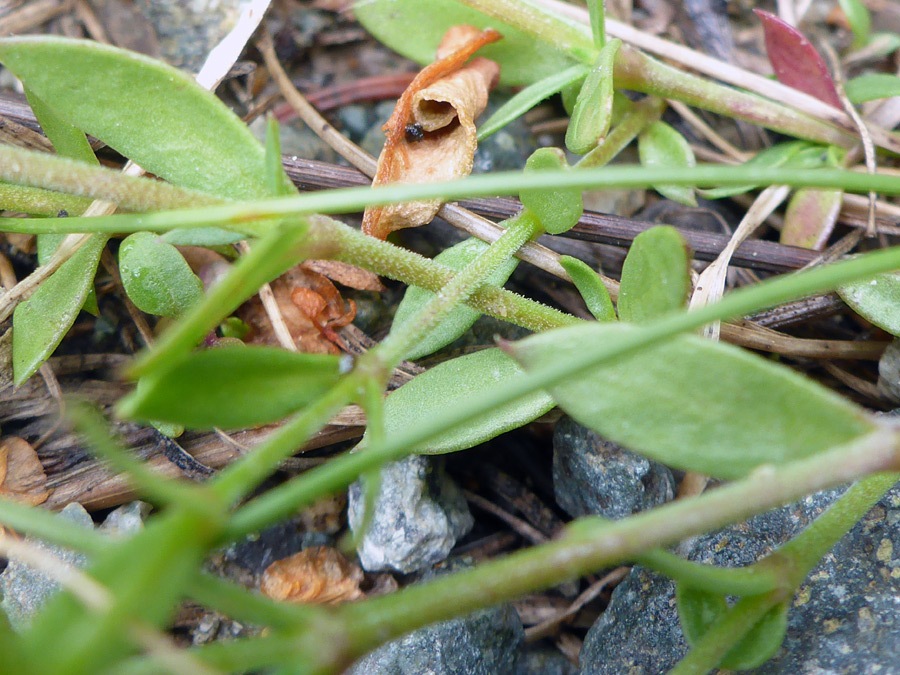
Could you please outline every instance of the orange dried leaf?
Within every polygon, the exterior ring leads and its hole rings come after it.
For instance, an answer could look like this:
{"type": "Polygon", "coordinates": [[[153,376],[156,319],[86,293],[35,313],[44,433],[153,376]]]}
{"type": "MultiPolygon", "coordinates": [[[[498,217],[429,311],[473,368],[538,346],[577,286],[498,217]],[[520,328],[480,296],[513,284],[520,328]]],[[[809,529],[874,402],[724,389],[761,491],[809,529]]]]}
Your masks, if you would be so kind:
{"type": "MultiPolygon", "coordinates": [[[[386,142],[379,158],[373,185],[393,183],[423,183],[447,180],[466,176],[471,172],[477,143],[474,120],[486,108],[488,92],[495,85],[499,75],[499,65],[487,59],[477,58],[467,65],[467,60],[481,47],[502,38],[493,28],[482,31],[470,26],[457,26],[448,30],[438,50],[438,60],[423,69],[404,92],[385,126],[386,142]],[[408,134],[408,124],[415,133],[408,134]]],[[[363,231],[382,240],[393,230],[429,223],[441,205],[440,199],[420,202],[366,208],[363,221],[363,231]]]]}
{"type": "Polygon", "coordinates": [[[260,583],[260,589],[268,597],[278,601],[299,603],[334,604],[360,599],[365,597],[359,586],[363,578],[363,572],[359,567],[349,562],[336,549],[322,546],[307,549],[290,557],[272,563],[265,571],[260,583]]]}
{"type": "Polygon", "coordinates": [[[36,452],[28,442],[20,438],[10,438],[0,443],[0,455],[4,464],[2,480],[0,484],[0,495],[9,499],[34,506],[42,503],[48,498],[50,493],[46,488],[47,479],[41,463],[36,452]]]}
{"type": "Polygon", "coordinates": [[[304,268],[318,273],[336,282],[353,289],[382,292],[386,290],[376,274],[348,263],[334,260],[309,260],[301,264],[304,268]]]}

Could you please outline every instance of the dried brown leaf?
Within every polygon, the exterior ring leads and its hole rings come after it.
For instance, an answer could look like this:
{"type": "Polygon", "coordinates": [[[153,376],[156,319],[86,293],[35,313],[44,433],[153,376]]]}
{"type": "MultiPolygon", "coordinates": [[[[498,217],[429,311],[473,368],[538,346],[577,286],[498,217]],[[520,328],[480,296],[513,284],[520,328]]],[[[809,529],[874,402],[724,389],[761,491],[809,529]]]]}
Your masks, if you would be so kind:
{"type": "Polygon", "coordinates": [[[363,572],[359,567],[349,562],[334,548],[321,546],[307,549],[290,557],[275,562],[265,570],[260,583],[260,589],[267,596],[275,600],[298,603],[335,604],[361,599],[365,596],[359,587],[363,579],[363,572]]]}
{"type": "MultiPolygon", "coordinates": [[[[500,34],[491,29],[482,31],[470,26],[456,26],[447,31],[437,53],[438,60],[423,69],[404,92],[385,126],[386,142],[379,158],[373,185],[393,183],[423,183],[448,180],[465,176],[471,172],[477,143],[474,120],[485,109],[488,94],[499,77],[499,65],[481,57],[463,65],[480,47],[500,39],[500,34]]],[[[441,205],[440,199],[366,208],[363,221],[363,231],[382,240],[394,230],[418,226],[431,221],[441,205]]]]}
{"type": "Polygon", "coordinates": [[[20,438],[13,437],[5,440],[0,444],[0,455],[3,464],[2,479],[0,479],[0,495],[18,502],[34,506],[43,503],[48,497],[50,493],[46,488],[47,478],[36,452],[28,442],[20,438]]]}
{"type": "Polygon", "coordinates": [[[386,290],[376,274],[351,264],[334,260],[308,260],[303,263],[304,268],[318,273],[336,282],[353,289],[382,292],[386,290]]]}

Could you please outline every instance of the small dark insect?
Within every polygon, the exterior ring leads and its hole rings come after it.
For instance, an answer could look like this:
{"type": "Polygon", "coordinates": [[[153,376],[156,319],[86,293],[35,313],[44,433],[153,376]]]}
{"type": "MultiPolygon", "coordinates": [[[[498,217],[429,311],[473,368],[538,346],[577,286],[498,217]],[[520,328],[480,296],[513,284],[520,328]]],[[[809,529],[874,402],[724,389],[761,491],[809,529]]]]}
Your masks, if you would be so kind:
{"type": "Polygon", "coordinates": [[[412,143],[423,140],[424,136],[424,131],[422,125],[417,123],[406,124],[404,129],[405,133],[405,138],[407,142],[412,143]]]}
{"type": "Polygon", "coordinates": [[[58,211],[57,217],[60,218],[68,217],[69,215],[68,211],[64,209],[62,209],[58,211]]]}

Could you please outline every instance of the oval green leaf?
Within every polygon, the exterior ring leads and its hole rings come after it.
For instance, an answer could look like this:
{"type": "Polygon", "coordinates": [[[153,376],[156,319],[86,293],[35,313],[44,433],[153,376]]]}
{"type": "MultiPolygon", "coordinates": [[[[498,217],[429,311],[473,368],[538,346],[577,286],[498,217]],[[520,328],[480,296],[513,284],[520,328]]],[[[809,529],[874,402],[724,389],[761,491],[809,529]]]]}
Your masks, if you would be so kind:
{"type": "MultiPolygon", "coordinates": [[[[761,151],[742,165],[748,167],[767,167],[774,168],[786,165],[790,160],[802,150],[812,147],[810,143],[803,141],[789,141],[774,145],[761,151]]],[[[754,185],[733,187],[724,187],[698,190],[702,197],[709,200],[714,200],[745,193],[760,186],[754,185]]]]}
{"type": "Polygon", "coordinates": [[[613,73],[615,57],[621,44],[621,40],[615,39],[608,42],[601,50],[596,62],[587,77],[577,97],[565,138],[566,147],[575,154],[585,154],[599,145],[608,133],[612,119],[613,109],[613,73]]]}
{"type": "Polygon", "coordinates": [[[123,286],[129,297],[141,311],[160,316],[178,317],[203,297],[202,282],[192,271],[181,253],[173,245],[159,241],[158,235],[146,232],[129,235],[122,243],[119,250],[119,264],[123,286]]]}
{"type": "Polygon", "coordinates": [[[0,39],[0,62],[22,80],[25,85],[63,120],[103,141],[150,172],[178,185],[233,199],[245,199],[268,196],[263,148],[240,119],[212,94],[196,84],[190,76],[161,62],[141,55],[93,42],[43,36],[0,39]]]}
{"type": "Polygon", "coordinates": [[[620,320],[639,323],[685,306],[691,287],[691,253],[685,241],[675,228],[668,226],[658,226],[641,233],[635,238],[623,265],[618,306],[620,320]]]}
{"type": "Polygon", "coordinates": [[[727,652],[719,665],[723,668],[734,670],[747,670],[758,667],[770,659],[780,647],[784,639],[787,629],[788,603],[782,603],[769,610],[732,649],[727,652]]]}
{"type": "Polygon", "coordinates": [[[864,46],[869,42],[871,31],[871,18],[868,10],[861,0],[839,0],[839,4],[845,15],[854,35],[853,48],[859,48],[864,46]]]}
{"type": "MultiPolygon", "coordinates": [[[[525,207],[533,213],[548,234],[561,234],[569,230],[577,223],[583,212],[583,204],[582,193],[580,189],[556,190],[542,189],[524,190],[520,191],[520,199],[525,207]]],[[[569,169],[565,154],[559,148],[545,147],[534,151],[526,162],[525,172],[569,169]]]]}
{"type": "MultiPolygon", "coordinates": [[[[384,413],[384,428],[386,436],[419,424],[424,420],[439,416],[445,411],[485,393],[496,390],[523,376],[522,369],[499,349],[492,348],[446,361],[423,373],[390,394],[385,400],[384,413]]],[[[442,454],[466,449],[487,441],[501,434],[533,421],[554,407],[553,398],[539,390],[484,415],[473,418],[460,427],[436,437],[423,446],[413,449],[417,454],[442,454]]],[[[360,446],[366,445],[365,436],[360,446]]]]}
{"type": "MultiPolygon", "coordinates": [[[[661,121],[656,121],[649,125],[638,135],[638,146],[640,162],[645,167],[661,167],[684,168],[695,166],[696,162],[694,154],[687,141],[679,132],[669,125],[661,121]]],[[[689,206],[697,206],[693,188],[684,186],[657,185],[653,188],[667,198],[689,206]]]]}
{"type": "MultiPolygon", "coordinates": [[[[809,456],[868,433],[875,427],[865,411],[798,373],[735,347],[685,335],[590,369],[549,391],[566,413],[610,440],[670,466],[727,479],[742,477],[761,464],[779,464],[809,456]]],[[[608,323],[588,324],[550,331],[508,345],[507,351],[527,370],[553,366],[613,341],[626,344],[639,327],[608,323]]]]}
{"type": "Polygon", "coordinates": [[[202,429],[217,427],[234,429],[274,422],[300,409],[325,393],[341,376],[341,358],[329,355],[296,353],[270,347],[229,346],[203,350],[190,355],[174,368],[142,378],[135,392],[121,401],[119,413],[134,419],[181,424],[189,428],[202,429]]]}
{"type": "MultiPolygon", "coordinates": [[[[405,358],[410,359],[417,359],[433,353],[449,344],[464,334],[475,322],[481,316],[480,312],[464,304],[460,304],[451,311],[446,318],[420,340],[405,358]]],[[[470,238],[447,249],[436,256],[434,260],[454,270],[461,270],[487,249],[489,244],[475,238],[470,238]]],[[[410,286],[407,290],[396,312],[392,326],[394,330],[398,329],[415,316],[421,308],[434,297],[434,293],[423,288],[410,286]]],[[[518,259],[512,257],[485,281],[489,284],[502,287],[517,266],[518,259]]]]}
{"type": "Polygon", "coordinates": [[[675,594],[678,614],[685,640],[692,647],[699,642],[708,630],[724,618],[728,611],[728,605],[725,597],[721,594],[689,586],[683,583],[677,583],[675,594]]]}
{"type": "Polygon", "coordinates": [[[841,298],[856,312],[867,320],[895,336],[900,336],[900,272],[893,272],[862,280],[839,287],[837,291],[841,298]]]}
{"type": "Polygon", "coordinates": [[[16,307],[13,317],[13,367],[16,386],[20,385],[35,373],[56,348],[71,327],[85,302],[92,287],[99,260],[108,238],[106,234],[95,234],[67,261],[51,276],[45,280],[30,298],[16,307]]]}
{"type": "Polygon", "coordinates": [[[572,257],[563,255],[559,260],[561,266],[566,270],[583,299],[589,311],[599,321],[616,321],[616,311],[607,289],[599,275],[589,266],[582,261],[572,257]]]}
{"type": "MultiPolygon", "coordinates": [[[[576,44],[591,49],[591,40],[581,26],[555,15],[547,19],[556,29],[545,41],[453,0],[361,0],[354,4],[354,14],[361,24],[380,41],[395,51],[421,64],[428,64],[434,60],[437,47],[446,31],[452,26],[467,24],[482,28],[492,27],[503,35],[503,40],[479,50],[478,55],[494,60],[501,65],[500,83],[513,86],[531,84],[565,70],[578,62],[553,42],[576,44]]],[[[528,4],[528,10],[543,14],[542,10],[528,4]]]]}

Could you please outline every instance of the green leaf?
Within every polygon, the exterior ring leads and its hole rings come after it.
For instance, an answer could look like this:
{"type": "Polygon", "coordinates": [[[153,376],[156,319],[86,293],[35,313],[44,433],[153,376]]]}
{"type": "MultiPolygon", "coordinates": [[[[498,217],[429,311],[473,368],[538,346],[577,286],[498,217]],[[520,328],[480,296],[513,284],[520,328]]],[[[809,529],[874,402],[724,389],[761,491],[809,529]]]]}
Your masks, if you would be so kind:
{"type": "Polygon", "coordinates": [[[678,614],[685,640],[692,647],[698,643],[709,629],[724,618],[729,609],[725,596],[719,593],[696,588],[682,583],[677,583],[675,594],[678,614]]]}
{"type": "MultiPolygon", "coordinates": [[[[417,359],[432,353],[451,343],[465,333],[482,314],[478,311],[464,304],[460,304],[450,312],[448,316],[418,342],[416,346],[405,356],[409,359],[417,359]]],[[[488,244],[476,238],[470,238],[451,247],[438,254],[434,260],[457,271],[461,270],[488,248],[488,244]]],[[[434,297],[434,293],[419,287],[409,286],[395,314],[392,330],[398,330],[434,297]]],[[[489,284],[502,287],[517,266],[518,259],[512,258],[485,281],[489,284]]]]}
{"type": "Polygon", "coordinates": [[[269,193],[276,196],[289,196],[299,193],[291,181],[284,170],[282,161],[279,124],[271,113],[267,118],[265,151],[266,179],[269,193]]]}
{"type": "Polygon", "coordinates": [[[589,311],[599,321],[616,321],[616,312],[608,291],[601,278],[592,268],[582,261],[572,257],[563,255],[559,260],[561,266],[565,269],[584,300],[589,311]]]}
{"type": "MultiPolygon", "coordinates": [[[[520,198],[524,206],[534,214],[546,232],[553,234],[560,234],[569,230],[577,223],[583,212],[582,192],[578,189],[556,190],[540,188],[520,191],[520,198]]],[[[546,147],[534,151],[526,162],[525,172],[569,169],[564,152],[558,148],[546,147]]]]}
{"type": "Polygon", "coordinates": [[[579,82],[585,78],[589,69],[582,65],[575,65],[561,72],[553,74],[544,79],[530,85],[517,93],[491,115],[489,119],[481,125],[478,131],[477,139],[481,141],[502,128],[526,112],[545,99],[571,85],[579,82]]]}
{"type": "MultiPolygon", "coordinates": [[[[736,670],[746,670],[757,667],[772,657],[782,643],[787,627],[788,603],[781,603],[770,610],[727,652],[718,667],[736,670]]],[[[690,646],[696,645],[711,628],[723,620],[729,611],[740,611],[740,604],[730,609],[725,597],[720,594],[695,588],[679,583],[676,588],[676,595],[678,614],[686,640],[690,646]]]]}
{"type": "Polygon", "coordinates": [[[100,256],[108,238],[106,234],[95,234],[83,246],[50,277],[44,281],[30,298],[16,307],[13,318],[13,365],[15,384],[20,385],[35,373],[56,348],[71,327],[84,303],[92,286],[100,256]]]}
{"type": "Polygon", "coordinates": [[[720,664],[721,668],[736,670],[748,670],[760,666],[771,658],[782,644],[787,628],[788,603],[783,603],[774,607],[765,614],[735,646],[726,653],[720,664]]]}
{"type": "Polygon", "coordinates": [[[295,412],[325,393],[341,377],[341,358],[329,355],[296,353],[271,347],[229,346],[202,350],[187,357],[179,365],[157,376],[152,375],[141,379],[137,390],[121,402],[120,413],[132,418],[182,424],[188,428],[202,429],[215,427],[240,428],[273,422],[295,412]]]}
{"type": "Polygon", "coordinates": [[[64,121],[100,139],[150,172],[178,185],[233,199],[247,199],[272,195],[267,186],[263,148],[243,123],[216,96],[197,85],[189,75],[156,60],[99,43],[43,36],[10,38],[0,41],[0,61],[64,121]]]}
{"type": "MultiPolygon", "coordinates": [[[[496,347],[446,361],[423,373],[390,394],[385,400],[384,423],[386,436],[440,415],[445,411],[487,392],[501,388],[524,374],[516,363],[496,347]]],[[[506,432],[533,421],[554,407],[554,402],[546,393],[538,391],[471,420],[465,425],[434,438],[425,446],[414,449],[418,454],[442,454],[470,448],[506,432]]],[[[361,445],[366,445],[365,436],[361,445]]]]}
{"type": "Polygon", "coordinates": [[[605,22],[605,0],[587,0],[591,29],[595,47],[602,49],[605,45],[606,41],[605,22]]]}
{"type": "MultiPolygon", "coordinates": [[[[503,40],[478,50],[478,54],[500,63],[500,83],[511,86],[528,85],[564,71],[575,64],[576,60],[551,42],[555,36],[547,36],[547,42],[453,0],[361,0],[354,4],[354,14],[361,24],[379,40],[395,51],[421,64],[431,63],[435,57],[435,51],[446,31],[453,26],[466,24],[481,28],[492,27],[503,35],[503,40]]],[[[564,19],[555,17],[562,30],[582,35],[580,27],[564,19]]]]}
{"type": "Polygon", "coordinates": [[[686,243],[674,227],[667,226],[657,226],[639,234],[634,240],[623,265],[618,306],[620,320],[638,322],[654,318],[683,307],[687,300],[691,285],[691,254],[686,243]]]}
{"type": "Polygon", "coordinates": [[[872,73],[859,76],[850,80],[846,84],[845,91],[849,99],[856,104],[900,95],[900,77],[891,74],[881,73],[872,73]]]}
{"type": "Polygon", "coordinates": [[[849,23],[854,36],[853,44],[853,48],[859,48],[865,46],[869,41],[871,30],[871,18],[868,10],[860,0],[839,0],[839,3],[849,23]]]}
{"type": "MultiPolygon", "coordinates": [[[[550,390],[555,400],[569,415],[610,440],[670,466],[728,479],[739,478],[761,464],[778,464],[809,456],[872,431],[874,427],[866,412],[798,373],[732,346],[686,335],[620,358],[614,363],[595,367],[550,390]]],[[[643,329],[619,323],[588,323],[578,326],[549,331],[509,345],[506,350],[528,370],[557,365],[571,358],[633,340],[643,329]]]]}
{"type": "Polygon", "coordinates": [[[96,165],[99,163],[84,133],[64,120],[51,109],[37,96],[29,89],[25,88],[25,93],[29,104],[42,129],[56,150],[59,155],[96,165]]]}
{"type": "Polygon", "coordinates": [[[140,310],[152,314],[171,317],[178,317],[203,297],[202,282],[191,270],[185,259],[174,246],[160,241],[158,235],[146,231],[130,235],[123,241],[119,250],[119,264],[123,286],[129,297],[140,310]]]}
{"type": "Polygon", "coordinates": [[[567,148],[575,154],[585,154],[601,143],[608,133],[612,119],[614,91],[613,86],[613,74],[615,58],[621,43],[617,38],[608,42],[601,51],[578,95],[567,131],[565,141],[567,148]]]}
{"type": "MultiPolygon", "coordinates": [[[[810,143],[803,141],[789,141],[774,145],[761,151],[741,165],[747,167],[778,167],[783,166],[802,150],[814,147],[810,143]]],[[[749,186],[725,187],[697,190],[705,199],[713,200],[745,193],[760,186],[758,185],[747,185],[749,186]]]]}
{"type": "MultiPolygon", "coordinates": [[[[638,136],[638,150],[641,164],[646,167],[665,167],[682,168],[693,167],[696,163],[693,151],[685,138],[671,126],[661,121],[656,121],[646,127],[638,136]]],[[[655,185],[654,189],[667,198],[689,206],[697,206],[693,188],[684,186],[660,185],[655,185]]]]}
{"type": "Polygon", "coordinates": [[[875,325],[896,336],[900,336],[900,272],[891,272],[841,286],[836,290],[841,298],[857,313],[875,325]]]}

